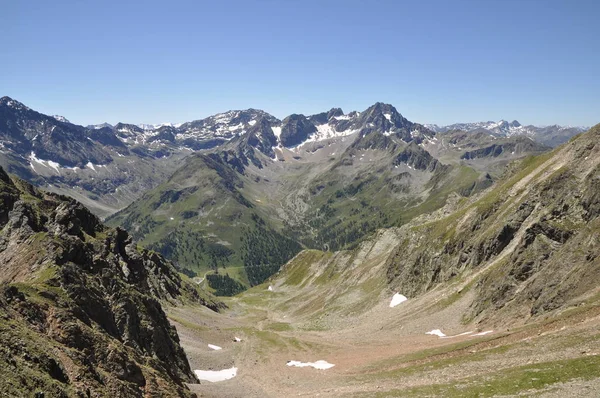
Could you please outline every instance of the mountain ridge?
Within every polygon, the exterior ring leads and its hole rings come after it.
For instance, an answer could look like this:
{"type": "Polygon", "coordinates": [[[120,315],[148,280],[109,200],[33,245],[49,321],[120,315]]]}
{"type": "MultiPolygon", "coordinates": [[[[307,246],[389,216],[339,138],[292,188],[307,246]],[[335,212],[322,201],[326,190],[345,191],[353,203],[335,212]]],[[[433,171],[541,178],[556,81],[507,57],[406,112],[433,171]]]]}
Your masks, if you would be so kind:
{"type": "Polygon", "coordinates": [[[0,168],[0,337],[1,341],[0,368],[4,374],[0,383],[3,392],[13,396],[24,396],[30,394],[61,396],[97,396],[104,395],[127,396],[165,395],[185,397],[192,396],[184,383],[196,382],[175,330],[169,323],[160,303],[205,305],[217,311],[224,306],[181,278],[170,263],[159,255],[139,248],[125,230],[108,228],[82,205],[71,198],[38,190],[26,182],[6,173],[0,168]]]}
{"type": "Polygon", "coordinates": [[[521,136],[525,136],[530,137],[540,143],[548,146],[555,147],[567,141],[574,136],[588,130],[589,127],[576,126],[546,125],[534,126],[536,125],[523,125],[516,120],[509,122],[505,120],[501,120],[497,122],[490,121],[484,122],[458,123],[442,126],[435,124],[426,124],[427,127],[433,130],[437,133],[445,133],[457,130],[469,132],[488,132],[495,135],[504,137],[521,136]]]}

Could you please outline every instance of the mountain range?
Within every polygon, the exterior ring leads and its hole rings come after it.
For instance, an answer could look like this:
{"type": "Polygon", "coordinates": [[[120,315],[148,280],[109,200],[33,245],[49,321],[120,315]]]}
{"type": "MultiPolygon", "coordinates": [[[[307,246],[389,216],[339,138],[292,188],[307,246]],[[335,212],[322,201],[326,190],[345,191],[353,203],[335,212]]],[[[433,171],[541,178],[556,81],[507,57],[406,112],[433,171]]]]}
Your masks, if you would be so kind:
{"type": "Polygon", "coordinates": [[[517,121],[508,122],[504,120],[496,122],[490,121],[486,122],[464,123],[460,123],[444,126],[440,126],[433,124],[426,124],[426,127],[438,133],[443,133],[455,130],[470,132],[487,132],[501,137],[522,136],[529,137],[542,144],[553,147],[557,146],[565,142],[572,137],[589,129],[588,127],[551,125],[547,126],[522,125],[517,121]]]}
{"type": "Polygon", "coordinates": [[[43,115],[8,97],[0,98],[0,166],[50,191],[71,196],[79,200],[112,225],[126,227],[140,243],[163,254],[190,275],[209,270],[224,272],[219,283],[237,287],[229,292],[260,283],[304,247],[338,249],[353,245],[379,228],[402,225],[414,217],[442,206],[450,194],[457,193],[467,197],[491,185],[510,161],[550,149],[526,135],[481,130],[469,131],[451,129],[445,132],[436,132],[421,124],[409,121],[390,104],[377,103],[361,112],[344,113],[339,107],[314,115],[293,114],[281,120],[261,110],[230,111],[183,124],[139,125],[122,123],[83,127],[69,123],[66,118],[43,115]]]}
{"type": "Polygon", "coordinates": [[[7,96],[0,99],[0,166],[38,185],[77,198],[99,215],[105,217],[133,202],[142,193],[168,178],[182,163],[183,159],[193,153],[234,143],[245,137],[247,145],[275,159],[277,150],[298,150],[332,140],[352,140],[358,133],[365,135],[372,131],[399,137],[406,142],[413,141],[422,146],[435,141],[431,138],[461,127],[468,132],[490,131],[497,139],[509,138],[518,133],[544,145],[553,146],[565,141],[582,129],[556,126],[541,128],[502,128],[502,123],[483,123],[444,127],[426,126],[408,121],[391,106],[379,103],[362,112],[345,113],[339,108],[311,116],[291,115],[281,120],[261,110],[231,111],[190,122],[178,124],[140,125],[121,123],[115,125],[105,124],[84,127],[72,124],[63,116],[46,116],[7,96]]]}

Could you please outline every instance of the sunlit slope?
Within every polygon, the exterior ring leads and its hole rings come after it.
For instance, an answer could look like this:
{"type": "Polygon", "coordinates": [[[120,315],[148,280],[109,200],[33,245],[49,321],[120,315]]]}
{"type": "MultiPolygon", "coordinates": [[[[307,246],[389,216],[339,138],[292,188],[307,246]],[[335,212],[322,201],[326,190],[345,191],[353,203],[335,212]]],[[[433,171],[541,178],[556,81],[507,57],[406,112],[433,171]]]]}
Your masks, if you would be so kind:
{"type": "Polygon", "coordinates": [[[125,211],[118,213],[107,221],[111,224],[128,227],[141,244],[160,253],[173,260],[181,269],[199,273],[210,269],[227,268],[233,276],[250,285],[260,283],[300,250],[300,245],[277,232],[269,222],[270,218],[265,216],[266,212],[256,200],[248,199],[244,189],[249,180],[237,172],[217,156],[195,155],[188,158],[184,167],[180,169],[166,182],[149,192],[125,211]]]}
{"type": "Polygon", "coordinates": [[[277,308],[301,320],[320,323],[324,317],[350,318],[359,313],[365,313],[391,298],[392,293],[401,292],[411,300],[429,297],[443,306],[461,301],[461,322],[494,323],[524,323],[531,318],[578,306],[582,303],[595,303],[598,298],[597,278],[600,267],[598,256],[600,252],[600,192],[600,147],[597,143],[600,135],[600,125],[551,153],[527,159],[513,166],[513,171],[490,190],[472,198],[455,197],[443,209],[417,218],[403,227],[384,230],[351,250],[335,252],[306,251],[299,254],[268,282],[275,291],[266,293],[264,286],[252,290],[242,296],[242,301],[269,294],[286,296],[277,308]]]}

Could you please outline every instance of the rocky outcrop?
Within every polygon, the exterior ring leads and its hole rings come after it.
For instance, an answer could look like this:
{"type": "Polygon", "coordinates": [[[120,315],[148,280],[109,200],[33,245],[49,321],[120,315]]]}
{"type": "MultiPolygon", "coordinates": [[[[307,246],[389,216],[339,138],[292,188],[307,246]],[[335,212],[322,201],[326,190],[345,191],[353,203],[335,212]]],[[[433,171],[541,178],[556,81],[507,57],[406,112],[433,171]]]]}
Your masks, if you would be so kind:
{"type": "MultiPolygon", "coordinates": [[[[195,289],[184,284],[171,264],[155,253],[139,249],[127,232],[121,229],[108,229],[80,203],[66,197],[40,192],[25,182],[11,178],[0,169],[0,332],[0,367],[7,376],[0,383],[2,391],[15,397],[44,392],[53,396],[185,396],[190,395],[183,383],[195,381],[175,329],[169,324],[160,301],[176,303],[183,300],[204,301],[195,289]]],[[[203,303],[218,309],[219,305],[207,299],[203,303]]]]}
{"type": "Polygon", "coordinates": [[[292,147],[303,143],[309,136],[317,131],[315,125],[308,120],[304,115],[293,114],[282,120],[280,140],[283,146],[288,147],[292,147]]]}
{"type": "Polygon", "coordinates": [[[393,161],[393,165],[397,165],[403,163],[418,170],[419,170],[432,172],[447,166],[442,165],[438,160],[434,158],[425,150],[413,142],[412,142],[397,155],[393,161]]]}
{"type": "Polygon", "coordinates": [[[331,119],[337,117],[345,115],[341,108],[333,108],[327,112],[323,112],[318,114],[312,115],[307,118],[316,125],[327,124],[331,119]]]}
{"type": "Polygon", "coordinates": [[[117,148],[121,150],[126,150],[126,146],[117,136],[114,132],[112,128],[106,127],[90,130],[88,134],[91,140],[95,141],[103,145],[112,147],[117,148]]]}
{"type": "Polygon", "coordinates": [[[485,147],[470,151],[466,151],[461,157],[461,159],[470,160],[470,159],[483,158],[497,157],[503,154],[508,154],[520,156],[525,153],[530,154],[535,154],[548,151],[550,148],[535,142],[528,138],[521,137],[517,137],[513,141],[490,145],[485,147]]]}
{"type": "MultiPolygon", "coordinates": [[[[265,118],[260,118],[254,125],[250,127],[245,135],[239,137],[240,143],[240,150],[249,158],[256,162],[260,163],[254,150],[255,149],[270,157],[275,157],[273,147],[277,145],[277,137],[275,136],[271,127],[271,122],[265,118]]],[[[261,167],[262,163],[258,166],[261,167]]]]}

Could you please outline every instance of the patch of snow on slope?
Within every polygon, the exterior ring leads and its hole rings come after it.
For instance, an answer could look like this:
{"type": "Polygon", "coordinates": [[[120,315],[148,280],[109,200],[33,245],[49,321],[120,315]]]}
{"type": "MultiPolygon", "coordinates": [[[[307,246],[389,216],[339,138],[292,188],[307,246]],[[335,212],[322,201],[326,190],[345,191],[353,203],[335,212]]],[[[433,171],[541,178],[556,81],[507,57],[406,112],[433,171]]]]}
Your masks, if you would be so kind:
{"type": "Polygon", "coordinates": [[[70,123],[70,121],[63,116],[57,115],[53,115],[52,117],[57,120],[64,123],[70,123]]]}
{"type": "Polygon", "coordinates": [[[299,146],[309,142],[315,142],[327,139],[343,137],[353,134],[357,132],[357,130],[348,129],[343,131],[336,131],[334,127],[328,124],[316,125],[317,131],[307,138],[307,140],[303,143],[299,145],[299,146]]]}
{"type": "Polygon", "coordinates": [[[230,379],[237,375],[237,367],[232,367],[232,368],[220,370],[221,371],[203,370],[194,370],[194,372],[200,381],[201,380],[212,382],[218,382],[230,379]]]}
{"type": "Polygon", "coordinates": [[[425,334],[438,336],[439,337],[446,337],[446,335],[439,329],[435,329],[430,331],[425,333],[425,334]]]}
{"type": "Polygon", "coordinates": [[[407,301],[407,299],[404,295],[397,293],[392,297],[391,303],[390,301],[389,307],[392,308],[406,301],[407,301]]]}
{"type": "Polygon", "coordinates": [[[352,117],[348,115],[342,115],[340,116],[334,116],[334,119],[339,120],[350,120],[352,117]]]}
{"type": "Polygon", "coordinates": [[[59,174],[60,174],[60,170],[58,169],[62,166],[58,163],[53,161],[40,159],[36,157],[35,153],[31,152],[28,158],[30,161],[30,166],[35,172],[35,168],[32,162],[34,162],[40,165],[45,167],[49,167],[53,169],[59,174]]]}
{"type": "Polygon", "coordinates": [[[323,370],[325,370],[334,367],[335,365],[323,360],[319,360],[315,362],[288,361],[286,366],[303,367],[312,367],[316,369],[323,370]]]}
{"type": "Polygon", "coordinates": [[[207,346],[213,350],[222,350],[222,347],[215,345],[211,344],[207,344],[209,345],[207,346]]]}
{"type": "Polygon", "coordinates": [[[453,338],[462,336],[469,335],[473,333],[473,331],[466,331],[468,332],[464,332],[456,335],[450,336],[446,336],[441,338],[453,338]]]}
{"type": "Polygon", "coordinates": [[[277,138],[279,140],[281,133],[281,127],[279,126],[277,127],[271,127],[272,130],[274,134],[277,138]]]}

